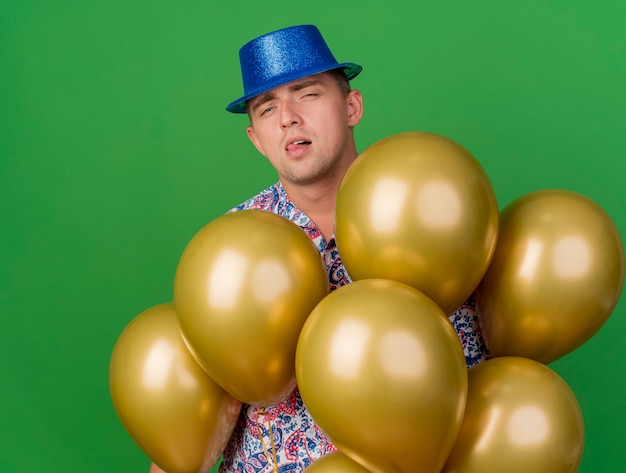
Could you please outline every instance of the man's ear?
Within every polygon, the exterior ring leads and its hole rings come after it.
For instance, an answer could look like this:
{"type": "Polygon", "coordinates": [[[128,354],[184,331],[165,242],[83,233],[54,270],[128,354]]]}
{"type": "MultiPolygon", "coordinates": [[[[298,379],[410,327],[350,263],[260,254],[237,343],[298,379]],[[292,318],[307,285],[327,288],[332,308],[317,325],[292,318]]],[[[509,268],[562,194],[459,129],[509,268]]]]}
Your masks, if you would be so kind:
{"type": "Polygon", "coordinates": [[[266,156],[262,146],[257,137],[252,126],[250,125],[246,128],[246,132],[250,140],[259,152],[261,155],[266,156]]]}
{"type": "Polygon", "coordinates": [[[346,97],[346,104],[348,112],[348,122],[349,126],[354,127],[360,122],[363,115],[363,101],[362,94],[357,90],[351,90],[346,97]]]}

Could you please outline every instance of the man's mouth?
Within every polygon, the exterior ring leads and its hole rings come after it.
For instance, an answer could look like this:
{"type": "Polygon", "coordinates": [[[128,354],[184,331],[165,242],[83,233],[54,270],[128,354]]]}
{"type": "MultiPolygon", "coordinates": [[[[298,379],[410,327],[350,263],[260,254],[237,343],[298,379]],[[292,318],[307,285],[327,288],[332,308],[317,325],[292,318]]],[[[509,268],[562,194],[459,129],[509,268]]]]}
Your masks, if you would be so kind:
{"type": "Polygon", "coordinates": [[[299,140],[294,140],[289,142],[285,148],[289,151],[296,149],[297,149],[297,147],[309,145],[311,144],[311,141],[306,140],[302,139],[297,139],[299,140]]]}

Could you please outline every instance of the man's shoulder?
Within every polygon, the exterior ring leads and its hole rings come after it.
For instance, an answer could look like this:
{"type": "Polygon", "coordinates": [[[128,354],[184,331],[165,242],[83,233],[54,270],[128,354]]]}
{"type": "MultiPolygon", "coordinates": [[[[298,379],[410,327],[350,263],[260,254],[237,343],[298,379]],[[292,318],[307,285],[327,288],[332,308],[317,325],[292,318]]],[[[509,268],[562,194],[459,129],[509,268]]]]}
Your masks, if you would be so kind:
{"type": "Polygon", "coordinates": [[[255,209],[273,212],[276,207],[284,200],[281,184],[277,183],[263,190],[254,196],[242,202],[238,205],[232,208],[229,212],[234,212],[238,211],[255,209]]]}

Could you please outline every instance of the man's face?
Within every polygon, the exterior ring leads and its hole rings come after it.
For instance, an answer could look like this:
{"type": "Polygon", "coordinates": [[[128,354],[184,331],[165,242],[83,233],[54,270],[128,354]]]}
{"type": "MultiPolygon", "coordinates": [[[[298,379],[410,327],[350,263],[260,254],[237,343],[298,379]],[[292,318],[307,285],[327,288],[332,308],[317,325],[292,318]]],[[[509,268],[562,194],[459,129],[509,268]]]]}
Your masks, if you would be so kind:
{"type": "Polygon", "coordinates": [[[306,185],[316,183],[335,174],[341,177],[356,155],[352,127],[359,123],[362,113],[362,99],[359,91],[352,91],[346,96],[340,89],[333,76],[326,72],[291,82],[271,90],[252,99],[248,105],[251,124],[247,129],[248,136],[260,153],[266,157],[274,167],[282,181],[297,185],[306,185]]]}

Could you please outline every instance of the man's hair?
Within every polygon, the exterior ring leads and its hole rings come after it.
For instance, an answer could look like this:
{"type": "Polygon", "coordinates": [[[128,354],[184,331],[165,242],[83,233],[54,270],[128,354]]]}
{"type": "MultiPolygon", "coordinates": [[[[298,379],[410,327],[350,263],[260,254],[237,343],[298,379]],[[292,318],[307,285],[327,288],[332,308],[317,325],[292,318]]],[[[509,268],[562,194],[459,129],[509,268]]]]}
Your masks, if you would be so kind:
{"type": "Polygon", "coordinates": [[[347,95],[351,90],[350,83],[342,69],[333,69],[328,72],[335,81],[343,95],[347,95]]]}

